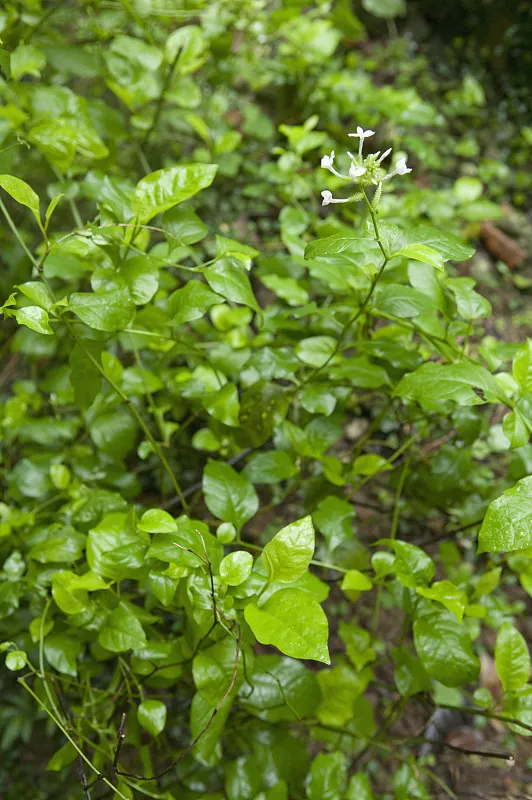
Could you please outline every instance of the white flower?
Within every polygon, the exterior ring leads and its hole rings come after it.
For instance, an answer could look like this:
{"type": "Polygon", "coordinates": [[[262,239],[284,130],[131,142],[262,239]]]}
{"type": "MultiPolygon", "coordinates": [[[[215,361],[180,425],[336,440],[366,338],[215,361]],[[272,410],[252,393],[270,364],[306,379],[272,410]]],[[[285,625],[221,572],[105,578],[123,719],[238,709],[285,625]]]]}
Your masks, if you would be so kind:
{"type": "Polygon", "coordinates": [[[402,158],[397,161],[393,171],[385,176],[384,176],[383,180],[387,180],[397,175],[403,175],[411,172],[413,170],[407,167],[406,158],[402,158]]]}
{"type": "Polygon", "coordinates": [[[406,166],[406,157],[398,160],[395,166],[394,172],[398,175],[403,175],[411,172],[412,170],[406,166]]]}
{"type": "Polygon", "coordinates": [[[335,156],[335,153],[333,149],[330,156],[326,155],[323,156],[321,160],[321,167],[326,169],[330,169],[333,165],[335,156]]]}
{"type": "Polygon", "coordinates": [[[375,132],[371,130],[364,131],[362,127],[358,126],[357,125],[357,129],[356,133],[351,133],[347,134],[351,137],[359,138],[359,156],[363,155],[362,154],[363,144],[365,138],[372,136],[375,132]]]}
{"type": "Polygon", "coordinates": [[[352,180],[356,180],[359,176],[360,177],[366,173],[366,168],[362,166],[357,166],[354,164],[352,164],[349,171],[349,176],[352,180]]]}
{"type": "Polygon", "coordinates": [[[356,137],[362,139],[369,137],[373,135],[374,135],[375,131],[370,130],[364,131],[362,127],[357,125],[357,129],[356,133],[349,133],[348,135],[351,137],[356,137]]]}
{"type": "Polygon", "coordinates": [[[329,190],[325,190],[321,192],[322,200],[322,206],[328,205],[332,203],[341,203],[348,202],[350,199],[337,199],[333,198],[332,194],[329,190]]]}
{"type": "Polygon", "coordinates": [[[392,148],[388,148],[380,157],[377,163],[379,163],[379,164],[392,152],[392,148]]]}
{"type": "Polygon", "coordinates": [[[340,178],[344,178],[344,176],[335,169],[333,165],[334,163],[335,154],[334,149],[330,155],[324,155],[321,160],[321,167],[329,170],[331,173],[340,178]]]}

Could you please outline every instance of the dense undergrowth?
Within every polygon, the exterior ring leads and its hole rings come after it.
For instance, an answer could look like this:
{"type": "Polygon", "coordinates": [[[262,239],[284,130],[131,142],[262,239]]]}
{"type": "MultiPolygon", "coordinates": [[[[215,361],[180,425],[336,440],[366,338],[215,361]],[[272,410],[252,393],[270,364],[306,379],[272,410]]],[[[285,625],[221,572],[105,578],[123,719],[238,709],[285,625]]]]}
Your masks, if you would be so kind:
{"type": "Polygon", "coordinates": [[[503,219],[502,203],[529,208],[532,129],[519,119],[519,104],[492,109],[480,74],[452,69],[443,80],[408,28],[403,0],[364,0],[355,15],[349,2],[266,2],[262,0],[59,2],[8,2],[0,14],[0,174],[2,329],[1,395],[0,632],[3,650],[0,790],[5,798],[147,797],[186,800],[352,800],[428,798],[442,785],[425,724],[437,706],[464,707],[478,724],[500,718],[496,755],[507,761],[532,729],[529,649],[520,629],[532,591],[532,345],[512,339],[469,273],[482,222],[503,219]],[[479,678],[481,660],[496,667],[495,681],[479,678]]]}

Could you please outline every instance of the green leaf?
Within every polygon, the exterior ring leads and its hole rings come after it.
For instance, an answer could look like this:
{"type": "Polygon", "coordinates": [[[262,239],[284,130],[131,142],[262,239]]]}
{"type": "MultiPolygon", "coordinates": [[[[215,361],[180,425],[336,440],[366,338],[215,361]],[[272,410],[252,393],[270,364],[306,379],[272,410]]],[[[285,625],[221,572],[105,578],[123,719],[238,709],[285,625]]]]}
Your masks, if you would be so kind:
{"type": "Polygon", "coordinates": [[[204,271],[204,275],[211,288],[220,295],[230,301],[245,305],[257,311],[260,310],[255,299],[248,276],[243,266],[239,261],[232,257],[225,257],[217,260],[214,265],[207,267],[204,271]]]}
{"type": "Polygon", "coordinates": [[[255,515],[259,506],[259,501],[253,486],[243,474],[239,474],[229,465],[221,462],[211,461],[206,465],[203,474],[203,489],[207,507],[217,518],[226,522],[232,522],[239,531],[243,524],[255,515]]]}
{"type": "Polygon", "coordinates": [[[151,533],[173,533],[177,531],[177,521],[167,512],[160,509],[150,509],[143,514],[137,526],[140,530],[151,533]]]}
{"type": "Polygon", "coordinates": [[[27,660],[27,655],[25,651],[19,650],[13,650],[8,652],[5,659],[5,664],[7,668],[11,671],[17,671],[21,670],[26,666],[27,660]]]}
{"type": "Polygon", "coordinates": [[[331,390],[329,385],[315,383],[313,384],[307,384],[302,390],[300,396],[300,401],[303,408],[310,413],[315,414],[323,414],[328,417],[333,413],[337,403],[337,397],[331,390]]]}
{"type": "Polygon", "coordinates": [[[406,16],[406,0],[362,0],[362,5],[365,10],[374,15],[380,18],[389,19],[399,16],[406,16]]]}
{"type": "Polygon", "coordinates": [[[166,724],[167,708],[165,704],[159,700],[150,699],[142,701],[137,708],[137,719],[140,725],[154,737],[163,732],[166,724]]]}
{"type": "Polygon", "coordinates": [[[446,284],[454,295],[458,313],[464,319],[471,320],[484,317],[489,317],[493,311],[490,302],[474,290],[475,281],[470,278],[454,278],[452,279],[447,279],[446,284]]]}
{"type": "Polygon", "coordinates": [[[113,332],[125,329],[132,320],[135,312],[135,307],[130,294],[126,288],[119,288],[97,293],[72,293],[69,298],[69,309],[89,327],[106,332],[113,332]]]}
{"type": "Polygon", "coordinates": [[[528,682],[530,678],[531,660],[527,642],[521,633],[510,623],[504,622],[499,629],[497,637],[495,652],[495,664],[505,692],[511,692],[523,688],[528,682]]]}
{"type": "Polygon", "coordinates": [[[77,658],[81,651],[83,646],[79,639],[62,633],[47,636],[44,642],[44,653],[49,664],[59,672],[74,677],[77,675],[77,658]]]}
{"type": "Polygon", "coordinates": [[[306,592],[300,589],[284,589],[273,594],[261,608],[253,602],[244,608],[245,619],[259,642],[274,645],[283,653],[294,658],[309,659],[329,664],[330,660],[327,646],[328,632],[328,624],[327,619],[320,605],[306,592]]]}
{"type": "Polygon", "coordinates": [[[49,335],[55,334],[49,323],[49,317],[47,311],[38,306],[27,306],[15,311],[15,318],[19,324],[24,325],[40,334],[49,335]]]}
{"type": "Polygon", "coordinates": [[[354,243],[369,241],[360,237],[347,237],[341,234],[336,234],[322,239],[316,240],[310,243],[306,246],[304,256],[306,260],[320,257],[340,254],[346,250],[354,243]]]}
{"type": "Polygon", "coordinates": [[[197,70],[205,60],[206,56],[204,53],[206,46],[206,42],[202,28],[196,25],[186,25],[179,28],[170,34],[165,44],[165,57],[168,63],[176,62],[176,70],[182,75],[188,74],[197,70]]]}
{"type": "Polygon", "coordinates": [[[46,285],[39,281],[30,281],[18,285],[17,288],[33,303],[48,311],[54,303],[54,300],[50,291],[46,285]]]}
{"type": "Polygon", "coordinates": [[[205,237],[208,231],[207,227],[191,208],[174,208],[164,213],[162,220],[164,229],[171,247],[178,245],[188,245],[196,243],[205,237]]]}
{"type": "Polygon", "coordinates": [[[342,580],[341,587],[342,591],[351,599],[355,600],[358,596],[358,592],[371,590],[373,585],[369,578],[357,569],[350,569],[344,576],[342,580]]]}
{"type": "Polygon", "coordinates": [[[433,561],[421,548],[403,541],[386,539],[378,542],[380,544],[385,544],[391,547],[394,551],[396,556],[394,566],[397,577],[400,583],[408,588],[412,588],[429,583],[434,576],[435,566],[433,561]]]}
{"type": "Polygon", "coordinates": [[[318,673],[317,678],[322,695],[322,701],[318,709],[317,716],[324,725],[343,726],[352,720],[354,704],[365,690],[372,676],[372,672],[368,668],[356,673],[346,662],[329,670],[323,670],[318,673]]]}
{"type": "Polygon", "coordinates": [[[435,583],[429,587],[416,587],[417,593],[426,598],[431,599],[440,603],[451,612],[461,621],[468,603],[467,595],[450,581],[444,580],[435,583]]]}
{"type": "Polygon", "coordinates": [[[453,192],[457,199],[461,203],[471,203],[477,200],[482,195],[483,189],[482,182],[478,178],[463,176],[456,180],[453,187],[453,192]]]}
{"type": "Polygon", "coordinates": [[[407,647],[403,646],[392,649],[392,653],[395,666],[394,671],[394,679],[398,690],[403,697],[410,697],[419,693],[429,691],[431,687],[431,681],[429,676],[418,657],[412,654],[407,647]]]}
{"type": "Polygon", "coordinates": [[[510,449],[516,449],[527,444],[530,438],[530,430],[528,422],[516,407],[515,410],[508,413],[503,420],[503,432],[510,444],[510,449]]]}
{"type": "Polygon", "coordinates": [[[78,754],[74,746],[68,740],[60,749],[55,752],[46,765],[46,770],[60,772],[65,767],[72,763],[78,754]]]}
{"type": "Polygon", "coordinates": [[[273,537],[266,545],[263,551],[263,560],[267,567],[270,581],[293,582],[304,574],[308,567],[314,553],[315,543],[315,535],[310,515],[299,520],[286,526],[273,537]]]}
{"type": "Polygon", "coordinates": [[[0,186],[18,203],[25,206],[30,209],[40,228],[42,229],[42,225],[40,217],[40,204],[39,197],[29,185],[19,178],[9,175],[4,174],[0,176],[0,186]]]}
{"type": "Polygon", "coordinates": [[[120,603],[118,607],[113,611],[109,615],[103,624],[98,635],[98,640],[101,646],[112,652],[118,653],[133,649],[140,649],[146,645],[146,636],[141,624],[136,615],[132,613],[124,603],[120,603]]]}
{"type": "Polygon", "coordinates": [[[372,792],[370,783],[368,777],[362,773],[357,773],[351,776],[347,789],[345,800],[374,800],[374,796],[372,792]]]}
{"type": "Polygon", "coordinates": [[[335,353],[339,342],[331,336],[316,336],[300,340],[295,347],[295,351],[299,359],[304,363],[316,368],[321,368],[329,362],[335,353]]]}
{"type": "Polygon", "coordinates": [[[401,318],[414,318],[422,314],[434,313],[434,308],[431,299],[425,294],[409,286],[395,283],[386,285],[377,295],[376,304],[378,309],[393,316],[401,318]]]}
{"type": "Polygon", "coordinates": [[[102,351],[102,343],[87,339],[75,344],[70,353],[69,360],[71,371],[69,378],[74,391],[74,398],[77,405],[84,409],[89,407],[101,390],[101,375],[96,365],[100,362],[100,358],[102,351]]]}
{"type": "Polygon", "coordinates": [[[478,553],[491,552],[508,552],[523,549],[532,545],[532,475],[519,481],[489,505],[479,533],[478,548],[478,553]]]}
{"type": "Polygon", "coordinates": [[[171,323],[177,325],[203,317],[206,311],[214,305],[223,302],[223,298],[219,294],[215,294],[210,288],[203,283],[197,280],[190,280],[185,286],[179,289],[170,296],[168,300],[168,311],[171,318],[171,323]]]}
{"type": "Polygon", "coordinates": [[[222,388],[215,392],[204,397],[204,405],[207,412],[215,419],[228,426],[234,427],[238,427],[239,421],[240,406],[237,389],[235,385],[231,383],[227,383],[222,388]]]}
{"type": "Polygon", "coordinates": [[[443,270],[444,264],[444,260],[440,252],[429,246],[423,244],[413,243],[404,246],[399,250],[390,255],[390,259],[397,257],[402,257],[422,262],[422,263],[429,264],[439,270],[443,270]]]}
{"type": "Polygon", "coordinates": [[[217,165],[197,163],[191,163],[174,167],[158,170],[142,178],[137,184],[133,201],[133,210],[136,214],[139,223],[146,224],[156,215],[169,209],[211,185],[216,174],[217,165]]]}
{"type": "Polygon", "coordinates": [[[147,558],[153,558],[183,567],[194,569],[200,569],[205,559],[204,545],[213,570],[217,570],[223,554],[223,549],[220,542],[210,533],[208,527],[202,522],[190,519],[183,515],[176,522],[176,532],[158,534],[154,539],[146,555],[147,558]]]}
{"type": "Polygon", "coordinates": [[[449,400],[463,406],[471,406],[495,400],[503,400],[502,392],[494,378],[488,370],[480,365],[472,363],[463,363],[443,365],[431,362],[424,364],[416,370],[404,376],[394,390],[394,395],[416,401],[427,410],[436,410],[441,407],[442,402],[449,400]]]}
{"type": "Polygon", "coordinates": [[[307,795],[308,800],[342,800],[346,786],[347,776],[347,763],[345,754],[339,751],[330,753],[319,753],[312,762],[311,769],[306,781],[307,795]]]}
{"type": "Polygon", "coordinates": [[[246,476],[253,484],[275,484],[293,477],[297,474],[297,468],[289,454],[283,451],[271,450],[270,451],[260,452],[253,455],[248,462],[244,470],[246,476]]]}
{"type": "Polygon", "coordinates": [[[532,391],[532,340],[528,339],[527,342],[518,349],[514,357],[512,367],[512,372],[513,376],[519,384],[524,394],[532,391]]]}
{"type": "Polygon", "coordinates": [[[248,578],[251,573],[253,565],[253,558],[250,553],[243,551],[236,551],[225,556],[221,562],[219,569],[221,577],[226,584],[230,586],[237,586],[243,583],[248,578]]]}
{"type": "Polygon", "coordinates": [[[329,495],[320,501],[315,512],[313,514],[314,521],[318,529],[326,539],[331,552],[342,543],[348,541],[353,538],[353,520],[355,516],[353,505],[342,499],[332,495],[329,495]]]}
{"type": "Polygon", "coordinates": [[[11,74],[12,79],[17,81],[23,76],[28,75],[39,78],[42,70],[46,64],[46,59],[44,53],[32,44],[24,44],[22,41],[11,54],[10,60],[11,74]]]}
{"type": "Polygon", "coordinates": [[[207,766],[212,766],[218,763],[222,756],[222,751],[220,741],[227,718],[231,709],[232,702],[229,698],[215,714],[216,706],[211,704],[202,693],[197,692],[192,701],[190,724],[192,738],[201,737],[194,749],[194,756],[201,763],[207,766]]]}
{"type": "Polygon", "coordinates": [[[405,232],[407,239],[410,243],[424,244],[439,252],[445,261],[450,260],[460,262],[470,258],[474,255],[475,249],[463,243],[463,241],[453,234],[437,229],[427,225],[421,225],[405,232]]]}
{"type": "Polygon", "coordinates": [[[240,400],[240,418],[241,432],[246,438],[246,444],[250,443],[253,448],[257,448],[264,444],[272,434],[275,428],[285,417],[290,404],[290,397],[288,392],[282,387],[274,383],[263,381],[259,381],[245,391],[240,400]]]}
{"type": "Polygon", "coordinates": [[[458,623],[455,615],[447,611],[440,611],[431,613],[415,621],[413,627],[415,647],[423,665],[431,677],[450,687],[457,687],[476,681],[479,673],[480,665],[477,657],[473,652],[469,633],[463,624],[458,623]]]}
{"type": "Polygon", "coordinates": [[[89,427],[91,437],[97,448],[105,453],[110,457],[118,461],[122,459],[133,449],[137,433],[137,425],[128,410],[119,408],[119,409],[101,414],[93,420],[89,427]]]}

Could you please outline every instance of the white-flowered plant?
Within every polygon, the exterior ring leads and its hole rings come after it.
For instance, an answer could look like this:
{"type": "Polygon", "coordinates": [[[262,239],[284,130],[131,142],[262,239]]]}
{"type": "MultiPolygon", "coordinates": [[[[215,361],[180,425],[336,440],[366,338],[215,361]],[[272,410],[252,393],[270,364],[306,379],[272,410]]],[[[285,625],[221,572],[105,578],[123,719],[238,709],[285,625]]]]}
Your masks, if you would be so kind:
{"type": "MultiPolygon", "coordinates": [[[[374,200],[374,204],[379,200],[382,189],[383,182],[397,175],[404,175],[412,171],[407,165],[407,158],[400,158],[396,163],[392,171],[387,172],[381,163],[392,153],[391,147],[383,153],[379,152],[363,156],[364,139],[373,136],[375,132],[371,130],[364,130],[358,125],[356,132],[348,135],[359,139],[358,154],[347,152],[352,162],[347,175],[341,173],[334,166],[335,154],[333,150],[330,155],[324,155],[321,160],[321,167],[328,170],[337,177],[348,182],[356,184],[363,191],[365,187],[373,185],[377,187],[374,200]]],[[[331,191],[325,190],[321,192],[323,206],[338,203],[354,202],[363,198],[363,194],[359,191],[346,198],[334,198],[331,191]]]]}

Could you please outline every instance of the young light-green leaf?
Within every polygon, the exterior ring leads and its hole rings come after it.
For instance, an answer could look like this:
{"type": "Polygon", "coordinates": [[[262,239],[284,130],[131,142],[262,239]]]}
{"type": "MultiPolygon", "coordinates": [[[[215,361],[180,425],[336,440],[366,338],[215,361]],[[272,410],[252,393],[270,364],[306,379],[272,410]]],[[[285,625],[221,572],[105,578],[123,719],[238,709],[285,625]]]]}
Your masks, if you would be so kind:
{"type": "Polygon", "coordinates": [[[246,606],[244,612],[245,618],[259,642],[273,645],[286,655],[295,658],[314,660],[327,664],[331,663],[327,646],[328,632],[327,618],[318,602],[302,589],[284,589],[273,594],[261,608],[253,602],[246,606]]]}
{"type": "Polygon", "coordinates": [[[510,623],[506,622],[501,625],[498,632],[495,651],[495,665],[505,691],[510,692],[523,688],[530,679],[531,660],[527,642],[521,633],[510,623]]]}
{"type": "Polygon", "coordinates": [[[270,581],[292,582],[298,579],[307,569],[314,553],[315,543],[315,535],[311,517],[307,516],[286,526],[273,537],[266,545],[263,552],[263,558],[268,570],[270,581]]]}
{"type": "Polygon", "coordinates": [[[253,557],[249,552],[243,551],[236,551],[229,554],[222,559],[219,570],[220,576],[227,585],[232,586],[237,586],[243,583],[249,576],[252,570],[253,564],[253,557]]]}
{"type": "Polygon", "coordinates": [[[14,200],[20,204],[25,206],[30,209],[38,224],[42,231],[42,225],[40,217],[40,203],[39,198],[35,191],[24,181],[11,175],[4,174],[0,176],[0,187],[4,189],[14,200]]]}

